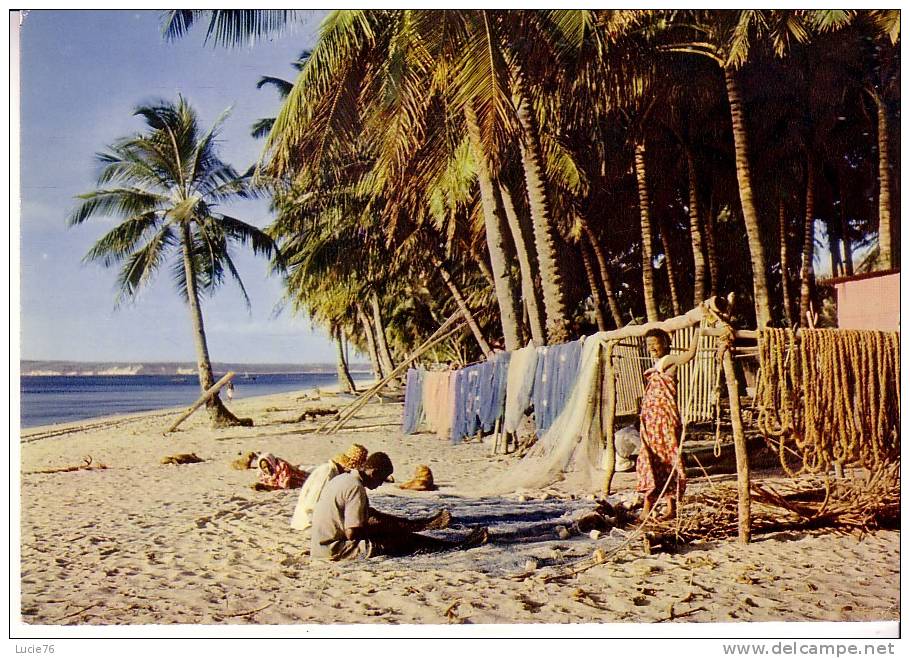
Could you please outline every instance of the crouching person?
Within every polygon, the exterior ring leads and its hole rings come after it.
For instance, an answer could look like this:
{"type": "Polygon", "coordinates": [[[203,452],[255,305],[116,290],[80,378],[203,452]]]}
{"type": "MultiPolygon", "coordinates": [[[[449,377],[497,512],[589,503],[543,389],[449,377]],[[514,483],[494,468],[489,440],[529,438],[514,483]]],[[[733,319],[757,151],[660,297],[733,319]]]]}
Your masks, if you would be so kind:
{"type": "Polygon", "coordinates": [[[327,483],[320,496],[313,513],[311,536],[311,559],[336,560],[367,558],[379,555],[398,556],[452,549],[467,549],[487,542],[488,534],[485,528],[475,530],[465,539],[459,542],[446,541],[410,532],[399,524],[388,523],[388,517],[370,510],[366,489],[377,489],[394,471],[390,458],[384,453],[378,452],[370,455],[361,467],[335,477],[327,483]]]}

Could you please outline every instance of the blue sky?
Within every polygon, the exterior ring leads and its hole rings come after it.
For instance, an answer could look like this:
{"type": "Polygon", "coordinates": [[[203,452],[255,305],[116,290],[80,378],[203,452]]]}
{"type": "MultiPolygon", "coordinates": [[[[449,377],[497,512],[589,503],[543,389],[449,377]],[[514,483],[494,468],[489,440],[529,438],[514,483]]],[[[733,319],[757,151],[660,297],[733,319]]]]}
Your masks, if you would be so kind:
{"type": "MultiPolygon", "coordinates": [[[[74,195],[93,189],[97,168],[93,155],[118,138],[142,130],[142,121],[131,114],[138,103],[159,98],[174,99],[182,93],[197,110],[204,124],[210,125],[224,108],[234,108],[222,132],[221,156],[240,170],[255,162],[262,143],[249,136],[250,125],[258,118],[275,115],[280,101],[272,88],[255,89],[261,75],[294,78],[290,63],[315,40],[315,32],[325,12],[313,11],[289,33],[247,48],[227,49],[203,45],[204,26],[197,27],[183,40],[167,43],[161,36],[159,11],[29,11],[20,30],[21,94],[20,338],[21,358],[84,360],[195,360],[189,317],[166,270],[134,302],[114,309],[116,271],[81,260],[94,241],[113,226],[113,220],[101,218],[70,229],[65,220],[75,204],[74,195]]],[[[324,332],[312,329],[309,319],[286,311],[274,315],[282,294],[281,280],[268,274],[266,261],[238,252],[236,260],[253,304],[249,313],[235,284],[229,283],[203,305],[210,351],[214,361],[294,363],[334,360],[334,351],[324,332]]],[[[246,202],[224,210],[261,227],[270,222],[267,202],[246,202]]]]}

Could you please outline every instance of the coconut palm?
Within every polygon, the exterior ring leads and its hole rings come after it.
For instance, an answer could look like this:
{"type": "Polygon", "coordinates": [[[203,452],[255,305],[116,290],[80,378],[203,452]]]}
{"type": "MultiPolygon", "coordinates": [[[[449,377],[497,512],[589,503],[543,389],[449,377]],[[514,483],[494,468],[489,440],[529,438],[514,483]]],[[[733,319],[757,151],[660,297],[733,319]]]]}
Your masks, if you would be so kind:
{"type": "MultiPolygon", "coordinates": [[[[202,298],[215,292],[228,275],[236,281],[248,307],[250,302],[231,255],[231,244],[249,245],[257,255],[277,256],[275,243],[257,227],[218,211],[218,205],[253,196],[246,179],[218,157],[216,139],[227,110],[208,131],[203,131],[195,112],[182,96],[175,104],[167,101],[139,106],[134,113],[146,122],[145,132],[118,140],[97,157],[102,167],[95,190],[78,196],[81,202],[68,220],[71,227],[97,216],[116,216],[122,221],[104,236],[87,253],[86,260],[101,262],[105,267],[119,266],[118,301],[135,297],[164,265],[170,265],[178,292],[190,311],[201,390],[205,391],[214,384],[201,307],[202,298]]],[[[239,423],[216,396],[206,404],[214,425],[239,423]]]]}
{"type": "Polygon", "coordinates": [[[771,306],[767,278],[766,258],[761,238],[762,226],[755,202],[749,138],[745,125],[745,111],[739,69],[756,57],[756,49],[782,56],[788,52],[791,42],[806,43],[813,32],[838,29],[852,20],[852,12],[841,11],[743,10],[739,11],[701,11],[683,12],[682,18],[674,12],[659,16],[667,26],[667,49],[706,57],[718,65],[723,73],[729,102],[736,156],[736,171],[742,211],[747,234],[751,260],[756,323],[760,328],[771,322],[771,306]]]}

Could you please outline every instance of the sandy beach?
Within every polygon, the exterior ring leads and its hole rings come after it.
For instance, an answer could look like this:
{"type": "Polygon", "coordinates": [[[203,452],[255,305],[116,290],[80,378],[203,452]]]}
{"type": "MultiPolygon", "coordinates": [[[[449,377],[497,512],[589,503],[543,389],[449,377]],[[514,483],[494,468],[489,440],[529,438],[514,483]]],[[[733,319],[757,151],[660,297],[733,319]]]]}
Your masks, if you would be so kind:
{"type": "MultiPolygon", "coordinates": [[[[21,439],[21,622],[28,625],[189,624],[490,624],[677,622],[899,621],[899,531],[879,531],[860,537],[823,530],[759,535],[746,547],[731,541],[696,544],[679,553],[647,555],[635,546],[575,577],[555,582],[513,578],[532,561],[541,565],[566,563],[591,555],[605,540],[582,535],[561,539],[548,529],[536,540],[497,543],[497,525],[491,525],[492,543],[463,553],[311,566],[304,536],[288,527],[298,491],[257,492],[251,489],[257,472],[231,469],[231,462],[246,451],[267,451],[306,467],[317,465],[354,442],[391,455],[399,483],[411,477],[417,464],[430,465],[440,490],[433,492],[403,491],[390,482],[370,494],[375,507],[419,514],[446,506],[454,513],[453,533],[490,513],[471,493],[518,462],[513,455],[490,456],[490,445],[472,441],[455,446],[431,434],[401,435],[401,403],[369,403],[348,428],[334,435],[313,433],[320,421],[293,422],[307,407],[339,404],[329,396],[316,403],[295,392],[234,402],[233,410],[256,421],[254,428],[209,429],[206,414],[197,412],[175,434],[161,435],[177,413],[164,411],[23,431],[21,439]],[[87,454],[108,468],[41,474],[35,471],[79,465],[87,454]],[[185,465],[161,464],[162,457],[193,452],[205,461],[185,465]]],[[[591,492],[553,488],[530,495],[505,497],[503,504],[543,514],[564,507],[568,515],[591,504],[591,492]]],[[[634,491],[635,473],[621,473],[614,483],[619,493],[634,491]]],[[[689,483],[693,491],[707,483],[697,478],[689,483]]]]}

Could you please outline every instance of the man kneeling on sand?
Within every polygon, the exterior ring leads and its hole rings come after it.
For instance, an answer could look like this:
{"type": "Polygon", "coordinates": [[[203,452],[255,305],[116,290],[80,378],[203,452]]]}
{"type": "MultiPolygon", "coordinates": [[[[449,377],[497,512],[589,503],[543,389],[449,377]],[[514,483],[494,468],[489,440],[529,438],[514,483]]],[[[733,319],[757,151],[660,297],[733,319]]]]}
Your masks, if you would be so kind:
{"type": "Polygon", "coordinates": [[[396,519],[370,509],[366,489],[375,489],[388,479],[394,471],[390,458],[384,453],[379,452],[370,455],[362,467],[334,477],[323,489],[313,514],[311,534],[311,558],[326,560],[366,558],[381,555],[399,556],[452,549],[467,549],[486,543],[489,535],[484,527],[476,530],[461,542],[451,542],[420,535],[405,528],[396,519]],[[396,523],[389,523],[388,518],[395,519],[396,523]]]}

